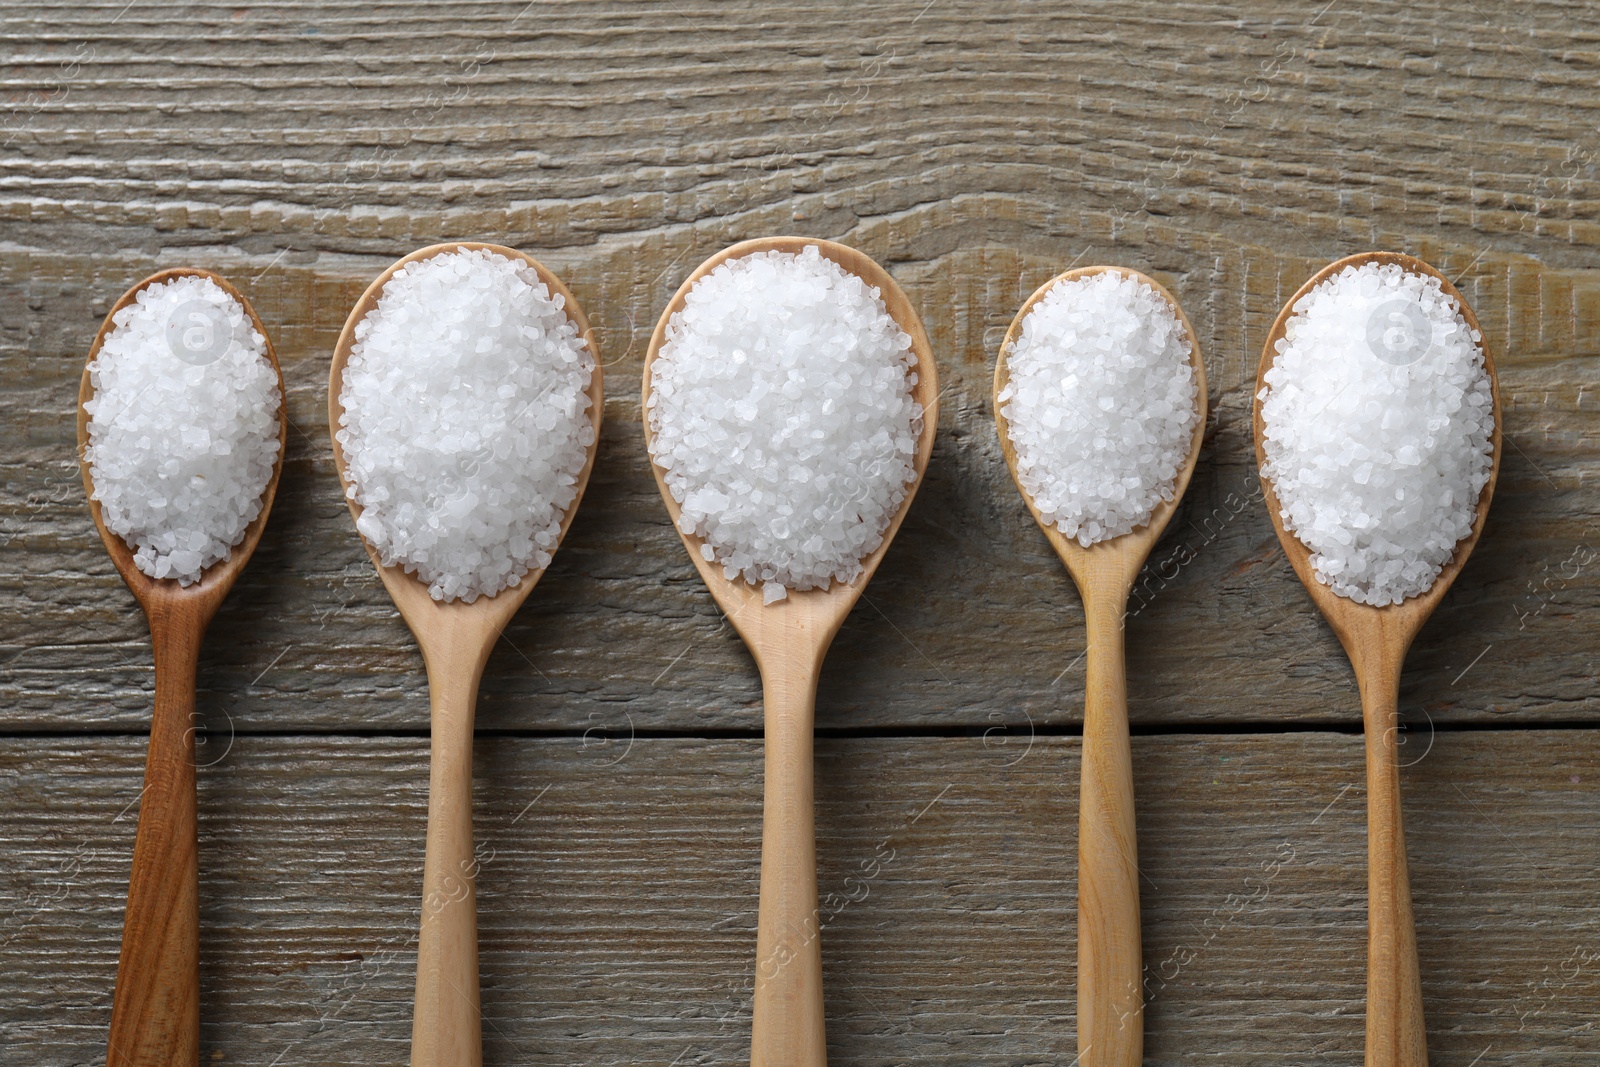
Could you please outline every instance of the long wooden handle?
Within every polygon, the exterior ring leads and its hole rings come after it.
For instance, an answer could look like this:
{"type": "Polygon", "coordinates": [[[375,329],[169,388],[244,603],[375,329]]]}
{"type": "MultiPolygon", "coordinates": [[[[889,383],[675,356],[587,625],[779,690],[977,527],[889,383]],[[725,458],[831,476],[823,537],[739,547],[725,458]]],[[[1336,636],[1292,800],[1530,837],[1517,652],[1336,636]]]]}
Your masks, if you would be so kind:
{"type": "Polygon", "coordinates": [[[199,1060],[198,886],[195,748],[193,722],[200,628],[176,625],[151,627],[157,676],[143,793],[141,797],[122,944],[113,999],[107,1067],[196,1067],[199,1060]]]}
{"type": "Polygon", "coordinates": [[[1087,676],[1080,795],[1078,891],[1078,1063],[1085,1067],[1138,1067],[1142,1058],[1143,1018],[1142,957],[1134,798],[1127,710],[1123,634],[1124,594],[1085,597],[1088,625],[1087,676]]]}
{"type": "Polygon", "coordinates": [[[826,1060],[814,823],[813,738],[816,669],[801,658],[763,668],[765,707],[765,785],[756,966],[752,1030],[752,1067],[822,1067],[826,1060]]]}
{"type": "Polygon", "coordinates": [[[432,713],[429,803],[412,1040],[411,1067],[480,1067],[482,1060],[473,834],[471,792],[472,733],[478,678],[447,664],[436,670],[430,663],[429,676],[432,713]]]}
{"type": "Polygon", "coordinates": [[[1366,1067],[1427,1067],[1426,1035],[1400,796],[1398,753],[1398,669],[1398,665],[1361,679],[1366,745],[1369,872],[1366,1067]]]}

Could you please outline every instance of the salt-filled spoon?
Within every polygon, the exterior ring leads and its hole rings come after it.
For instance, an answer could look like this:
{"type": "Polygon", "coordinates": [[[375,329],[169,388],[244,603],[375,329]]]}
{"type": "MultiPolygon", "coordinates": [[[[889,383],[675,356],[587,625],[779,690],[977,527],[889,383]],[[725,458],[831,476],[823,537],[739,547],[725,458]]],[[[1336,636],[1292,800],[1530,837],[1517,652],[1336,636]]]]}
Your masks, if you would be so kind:
{"type": "Polygon", "coordinates": [[[1482,335],[1472,310],[1447,278],[1423,261],[1401,253],[1370,252],[1339,259],[1313,276],[1283,306],[1264,345],[1253,403],[1253,433],[1267,509],[1285,555],[1344,648],[1356,673],[1363,709],[1366,758],[1368,833],[1368,974],[1366,998],[1366,1062],[1369,1067],[1422,1067],[1427,1063],[1426,1036],[1400,795],[1398,748],[1398,686],[1404,658],[1414,638],[1455,579],[1480,536],[1497,477],[1501,448],[1498,383],[1488,346],[1479,342],[1493,399],[1492,450],[1488,478],[1478,498],[1470,533],[1456,543],[1454,553],[1425,592],[1392,605],[1374,606],[1337,594],[1314,573],[1311,549],[1285,525],[1278,496],[1265,471],[1267,464],[1262,393],[1297,303],[1326,280],[1351,267],[1395,265],[1410,273],[1438,278],[1441,290],[1458,303],[1461,316],[1472,332],[1482,335]]]}
{"type": "Polygon", "coordinates": [[[1002,342],[994,377],[995,416],[1003,453],[1027,505],[1074,580],[1084,604],[1087,634],[1085,699],[1079,813],[1077,1018],[1079,1062],[1084,1067],[1134,1067],[1141,1062],[1143,1045],[1143,980],[1135,815],[1124,656],[1124,623],[1128,598],[1145,561],[1180,502],[1198,460],[1206,420],[1207,392],[1201,351],[1192,327],[1175,298],[1162,285],[1136,271],[1118,267],[1092,266],[1068,271],[1043,284],[1021,307],[1002,342]],[[1000,397],[1010,380],[1008,359],[1030,313],[1058,284],[1092,277],[1110,271],[1149,286],[1170,306],[1188,342],[1196,384],[1196,418],[1186,457],[1171,483],[1171,497],[1156,504],[1144,525],[1085,547],[1044,517],[1019,474],[1018,456],[1000,397]]]}
{"type": "MultiPolygon", "coordinates": [[[[206,628],[255,550],[268,519],[282,467],[287,428],[282,373],[265,328],[244,296],[221,276],[200,269],[178,268],[159,272],[134,286],[112,307],[92,344],[79,389],[77,424],[79,456],[91,514],[114,565],[148,618],[155,661],[155,695],[108,1042],[107,1067],[194,1067],[199,1063],[198,858],[194,722],[198,656],[206,628]],[[208,279],[241,306],[250,325],[263,339],[264,355],[278,384],[277,455],[260,498],[260,510],[227,557],[205,568],[197,581],[184,587],[175,577],[154,578],[140,570],[126,541],[107,526],[87,456],[91,417],[84,405],[96,397],[90,369],[116,325],[116,316],[151,286],[184,278],[208,279]]],[[[180,339],[188,329],[192,349],[173,354],[197,365],[213,362],[220,323],[209,320],[198,303],[192,311],[198,319],[168,324],[180,339]]]]}
{"type": "Polygon", "coordinates": [[[876,548],[861,561],[861,573],[846,585],[835,581],[828,588],[790,592],[775,603],[763,603],[763,590],[739,578],[725,578],[722,564],[705,559],[703,541],[680,525],[681,510],[659,465],[651,463],[668,512],[707,588],[750,650],[761,676],[764,696],[764,802],[751,1060],[753,1067],[820,1067],[826,1060],[814,822],[813,743],[814,708],[819,672],[828,648],[884,556],[925,473],[935,434],[937,379],[931,347],[913,306],[893,278],[867,255],[834,242],[796,237],[776,237],[736,243],[706,260],[683,283],[657,323],[644,364],[642,402],[647,446],[655,441],[650,420],[655,362],[666,340],[668,325],[696,284],[723,263],[761,252],[801,254],[808,246],[877,290],[889,315],[910,338],[917,379],[910,394],[925,414],[914,452],[914,477],[876,548]]]}
{"type": "MultiPolygon", "coordinates": [[[[431,716],[429,796],[411,1058],[412,1067],[479,1067],[482,1058],[471,785],[471,764],[475,705],[482,672],[496,641],[543,574],[543,568],[530,570],[513,585],[475,600],[434,600],[426,583],[399,564],[386,566],[365,534],[361,541],[422,652],[429,685],[431,716]]],[[[527,263],[561,303],[595,360],[588,389],[588,416],[594,436],[576,483],[576,493],[563,514],[556,549],[572,523],[592,469],[603,408],[602,374],[591,331],[578,303],[560,279],[532,257],[508,248],[475,242],[454,242],[423,248],[395,262],[368,287],[348,317],[333,355],[329,386],[329,417],[334,459],[358,532],[363,509],[351,495],[346,453],[337,435],[345,413],[340,392],[359,324],[377,307],[386,285],[401,270],[444,253],[484,251],[527,263]]]]}

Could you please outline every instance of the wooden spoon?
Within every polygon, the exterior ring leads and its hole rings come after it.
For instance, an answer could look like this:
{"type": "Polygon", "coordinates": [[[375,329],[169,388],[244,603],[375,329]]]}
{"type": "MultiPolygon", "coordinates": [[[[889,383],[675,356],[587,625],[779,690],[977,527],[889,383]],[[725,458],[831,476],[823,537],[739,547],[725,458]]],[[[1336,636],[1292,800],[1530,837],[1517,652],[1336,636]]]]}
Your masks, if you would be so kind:
{"type": "MultiPolygon", "coordinates": [[[[925,473],[935,434],[937,376],[931,348],[916,311],[891,276],[867,255],[834,242],[796,237],[776,237],[736,243],[706,260],[683,283],[657,323],[644,364],[642,409],[647,447],[653,438],[649,420],[653,364],[665,339],[667,326],[696,282],[725,261],[760,252],[800,253],[807,245],[879,290],[889,313],[912,340],[918,380],[911,393],[926,413],[914,460],[916,477],[877,549],[863,561],[863,572],[849,585],[833,584],[828,590],[790,591],[785,599],[763,606],[761,590],[740,579],[725,579],[721,565],[702,558],[700,537],[679,532],[690,556],[714,598],[749,647],[763,680],[765,712],[765,772],[763,833],[752,1042],[752,1067],[818,1067],[826,1061],[814,828],[812,746],[815,696],[821,665],[829,645],[885,554],[925,473]]],[[[681,509],[666,485],[662,469],[650,464],[676,529],[681,509]]]]}
{"type": "MultiPolygon", "coordinates": [[[[385,566],[364,536],[361,541],[423,654],[430,689],[431,739],[429,800],[411,1060],[414,1067],[479,1067],[482,1061],[471,793],[471,759],[475,705],[482,672],[496,640],[544,573],[532,570],[513,586],[472,603],[435,601],[422,581],[399,566],[385,566]]],[[[485,250],[528,263],[552,292],[564,298],[564,308],[596,359],[588,394],[595,439],[560,527],[560,539],[565,539],[592,470],[603,409],[602,374],[593,336],[578,302],[560,279],[532,257],[506,247],[472,242],[452,242],[423,248],[397,261],[368,287],[347,319],[333,355],[329,385],[329,420],[335,465],[343,488],[350,489],[344,452],[336,436],[344,410],[340,401],[343,375],[359,323],[374,309],[385,285],[401,267],[458,250],[485,250]]],[[[352,517],[359,520],[362,508],[347,495],[352,517]]]]}
{"type": "MultiPolygon", "coordinates": [[[[1363,705],[1366,745],[1369,866],[1369,904],[1366,1063],[1371,1067],[1423,1067],[1427,1060],[1425,1028],[1399,789],[1398,741],[1398,684],[1405,655],[1417,633],[1453,582],[1479,538],[1496,483],[1501,451],[1501,414],[1497,376],[1486,340],[1482,346],[1493,397],[1494,425],[1490,476],[1480,495],[1471,533],[1457,544],[1455,553],[1427,592],[1394,605],[1375,607],[1342,597],[1314,577],[1308,547],[1284,527],[1273,485],[1262,475],[1265,502],[1284,553],[1347,652],[1356,673],[1363,705]]],[[[1407,271],[1439,278],[1443,291],[1457,300],[1467,326],[1482,334],[1474,313],[1449,280],[1427,263],[1405,254],[1373,251],[1340,259],[1314,275],[1283,306],[1264,345],[1253,402],[1253,427],[1258,467],[1266,466],[1260,394],[1296,303],[1324,280],[1350,266],[1396,264],[1407,271]]]]}
{"type": "Polygon", "coordinates": [[[259,543],[275,496],[286,448],[287,418],[282,404],[278,410],[279,450],[263,495],[261,511],[227,559],[210,565],[197,582],[184,588],[176,579],[155,579],[138,570],[127,542],[106,527],[85,454],[90,418],[83,405],[95,395],[87,364],[95,362],[119,312],[150,286],[184,276],[209,279],[240,303],[256,331],[265,339],[265,355],[277,375],[280,398],[285,397],[281,371],[268,333],[246,298],[221,276],[201,269],[177,268],[158,272],[129,289],[111,308],[93,342],[80,383],[77,424],[80,465],[94,523],[116,569],[146,614],[152,637],[156,681],[145,777],[140,807],[108,1045],[108,1067],[194,1067],[199,1061],[198,883],[195,749],[193,727],[198,657],[205,629],[259,543]]]}
{"type": "Polygon", "coordinates": [[[1093,266],[1067,271],[1039,287],[1020,308],[1002,343],[994,376],[995,416],[1003,453],[1028,507],[1071,574],[1084,602],[1087,636],[1086,688],[1080,789],[1077,1008],[1079,1063],[1086,1067],[1134,1067],[1142,1061],[1143,985],[1135,813],[1127,709],[1123,630],[1128,597],[1145,561],[1180,502],[1197,462],[1207,418],[1207,389],[1201,350],[1193,329],[1176,298],[1155,280],[1127,268],[1093,266]],[[1149,285],[1170,304],[1191,344],[1191,363],[1196,374],[1198,414],[1186,462],[1175,478],[1173,498],[1158,505],[1144,526],[1085,548],[1044,519],[1017,475],[1017,458],[998,397],[1009,381],[1007,357],[1033,307],[1055,284],[1112,271],[1149,285]]]}

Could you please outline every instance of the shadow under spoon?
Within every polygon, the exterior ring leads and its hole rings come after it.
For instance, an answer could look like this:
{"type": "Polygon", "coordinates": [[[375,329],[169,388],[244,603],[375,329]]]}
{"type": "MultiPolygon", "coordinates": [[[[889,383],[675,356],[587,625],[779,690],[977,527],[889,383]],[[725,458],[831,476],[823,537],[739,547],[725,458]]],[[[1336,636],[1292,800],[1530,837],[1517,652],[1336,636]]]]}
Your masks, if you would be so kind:
{"type": "Polygon", "coordinates": [[[135,285],[111,308],[91,347],[80,384],[77,421],[79,458],[93,520],[115,567],[148,618],[155,663],[155,695],[108,1042],[108,1067],[193,1067],[199,1062],[198,863],[194,722],[197,665],[204,632],[256,548],[266,524],[283,465],[287,428],[283,380],[270,337],[248,301],[223,277],[201,269],[179,268],[162,271],[135,285]],[[84,405],[95,396],[88,365],[96,360],[119,312],[135,302],[143,289],[183,277],[208,278],[237,302],[264,340],[265,358],[271,363],[279,389],[278,454],[261,498],[261,510],[227,558],[206,567],[199,581],[184,588],[175,578],[154,579],[138,569],[126,541],[106,527],[86,454],[90,419],[84,405]]]}
{"type": "Polygon", "coordinates": [[[1077,1017],[1079,1062],[1084,1067],[1138,1067],[1143,1051],[1143,977],[1135,815],[1124,650],[1124,621],[1128,599],[1142,566],[1180,503],[1197,463],[1206,424],[1207,388],[1200,346],[1187,317],[1172,294],[1153,279],[1127,268],[1092,266],[1068,271],[1043,284],[1020,308],[1004,338],[997,361],[993,389],[996,423],[1005,459],[1032,514],[1071,575],[1083,601],[1087,631],[1085,703],[1079,805],[1077,1017]],[[1196,376],[1198,414],[1185,462],[1175,477],[1172,499],[1160,503],[1143,526],[1085,547],[1044,518],[1018,475],[1018,459],[999,397],[1009,381],[1008,356],[1031,309],[1057,284],[1110,271],[1147,284],[1171,306],[1190,342],[1190,361],[1196,376]]]}

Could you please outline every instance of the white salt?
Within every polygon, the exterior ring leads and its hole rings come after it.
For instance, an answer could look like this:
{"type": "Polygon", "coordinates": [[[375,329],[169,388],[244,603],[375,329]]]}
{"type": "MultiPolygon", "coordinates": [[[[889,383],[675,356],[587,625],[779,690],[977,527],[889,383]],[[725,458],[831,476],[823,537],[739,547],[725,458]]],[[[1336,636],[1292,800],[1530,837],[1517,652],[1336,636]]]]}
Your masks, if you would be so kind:
{"type": "Polygon", "coordinates": [[[140,289],[134,302],[115,313],[112,328],[88,369],[94,394],[84,405],[89,418],[85,456],[105,526],[128,544],[138,569],[150,577],[194,584],[208,566],[228,558],[258,514],[280,448],[278,412],[282,401],[277,373],[266,355],[265,341],[240,302],[207,277],[181,276],[140,289]]]}
{"type": "Polygon", "coordinates": [[[1341,596],[1370,605],[1394,604],[1429,590],[1460,540],[1470,534],[1480,493],[1488,481],[1492,457],[1493,399],[1479,333],[1469,328],[1456,299],[1445,293],[1436,277],[1407,272],[1397,265],[1368,265],[1340,270],[1296,302],[1259,396],[1265,433],[1263,472],[1279,499],[1283,524],[1309,548],[1315,577],[1341,596]]]}
{"type": "Polygon", "coordinates": [[[1174,307],[1150,285],[1112,270],[1056,283],[1030,310],[1006,358],[1008,381],[998,397],[1015,454],[1017,478],[1043,519],[1085,547],[1129,532],[1147,523],[1157,504],[1174,498],[1176,477],[1188,460],[1198,413],[1198,380],[1191,362],[1192,344],[1174,307]]]}
{"type": "Polygon", "coordinates": [[[680,509],[679,529],[702,539],[702,558],[722,565],[725,576],[761,585],[765,604],[784,598],[790,591],[852,582],[861,572],[861,560],[876,550],[915,477],[913,462],[925,412],[911,395],[917,379],[910,337],[889,314],[879,291],[807,245],[799,254],[766,251],[723,262],[694,285],[668,324],[665,341],[651,367],[651,453],[680,509]]]}
{"type": "Polygon", "coordinates": [[[362,508],[356,526],[386,566],[399,565],[428,585],[433,599],[474,601],[512,586],[531,570],[548,567],[594,436],[588,395],[595,359],[563,305],[527,263],[488,251],[460,249],[398,269],[385,285],[373,310],[358,325],[341,384],[342,426],[336,433],[346,460],[347,494],[362,508]]]}

